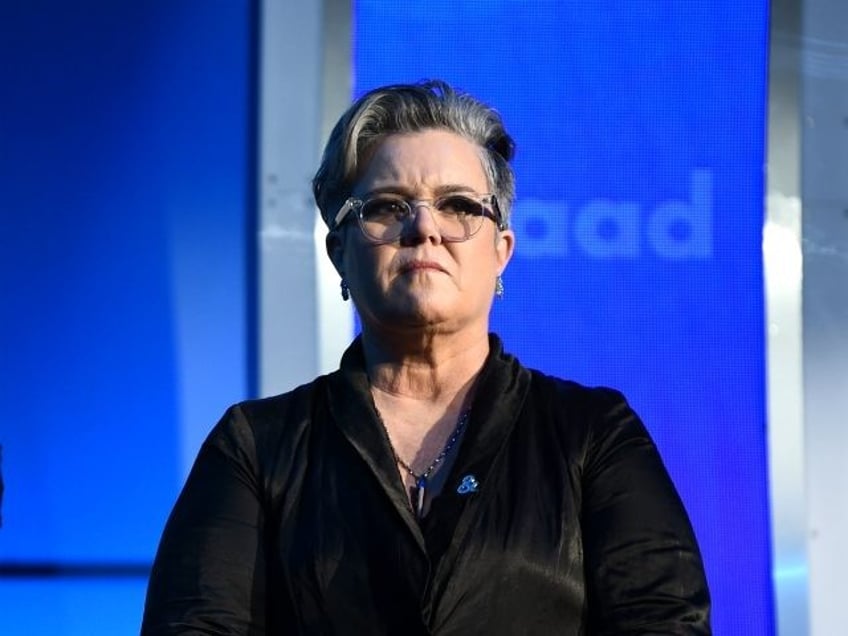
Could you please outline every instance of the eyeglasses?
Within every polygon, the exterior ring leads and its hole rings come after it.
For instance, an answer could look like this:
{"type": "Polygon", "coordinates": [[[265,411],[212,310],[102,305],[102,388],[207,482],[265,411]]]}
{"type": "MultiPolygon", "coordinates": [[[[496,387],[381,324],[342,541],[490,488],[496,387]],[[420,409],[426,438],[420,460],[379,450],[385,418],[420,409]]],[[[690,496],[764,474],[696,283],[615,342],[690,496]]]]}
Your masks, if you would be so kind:
{"type": "Polygon", "coordinates": [[[390,243],[399,239],[409,221],[414,219],[418,207],[425,204],[430,208],[442,240],[453,242],[466,241],[480,230],[486,217],[494,221],[500,230],[506,229],[497,202],[496,196],[492,194],[460,194],[456,193],[433,199],[409,200],[393,194],[378,194],[365,199],[349,198],[336,215],[333,228],[338,227],[352,210],[355,214],[361,230],[366,237],[375,243],[390,243]]]}

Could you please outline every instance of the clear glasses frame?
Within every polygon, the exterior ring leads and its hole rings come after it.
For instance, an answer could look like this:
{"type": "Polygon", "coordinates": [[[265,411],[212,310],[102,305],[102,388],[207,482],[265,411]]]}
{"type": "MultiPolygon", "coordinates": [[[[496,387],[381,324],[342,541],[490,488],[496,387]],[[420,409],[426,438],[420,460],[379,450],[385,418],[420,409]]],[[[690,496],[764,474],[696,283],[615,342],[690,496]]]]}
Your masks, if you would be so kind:
{"type": "Polygon", "coordinates": [[[341,223],[353,213],[364,236],[374,243],[391,243],[401,238],[411,220],[415,218],[418,208],[425,206],[429,208],[443,241],[458,242],[469,240],[480,230],[486,217],[492,220],[500,230],[506,229],[495,194],[453,193],[433,199],[407,199],[398,195],[381,193],[364,198],[350,197],[340,208],[334,219],[333,229],[338,228],[341,223]]]}

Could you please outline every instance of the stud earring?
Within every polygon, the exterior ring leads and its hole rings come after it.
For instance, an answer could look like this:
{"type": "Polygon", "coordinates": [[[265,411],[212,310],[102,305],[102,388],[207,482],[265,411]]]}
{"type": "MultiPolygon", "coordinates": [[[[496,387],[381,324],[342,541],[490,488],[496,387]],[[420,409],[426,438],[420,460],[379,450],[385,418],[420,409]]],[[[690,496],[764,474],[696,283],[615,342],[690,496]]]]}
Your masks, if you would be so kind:
{"type": "Polygon", "coordinates": [[[344,301],[348,301],[350,297],[350,293],[348,284],[346,279],[342,278],[340,282],[341,296],[344,301]]]}
{"type": "Polygon", "coordinates": [[[502,278],[499,274],[496,278],[495,289],[495,296],[500,299],[502,299],[504,295],[504,286],[502,278]]]}

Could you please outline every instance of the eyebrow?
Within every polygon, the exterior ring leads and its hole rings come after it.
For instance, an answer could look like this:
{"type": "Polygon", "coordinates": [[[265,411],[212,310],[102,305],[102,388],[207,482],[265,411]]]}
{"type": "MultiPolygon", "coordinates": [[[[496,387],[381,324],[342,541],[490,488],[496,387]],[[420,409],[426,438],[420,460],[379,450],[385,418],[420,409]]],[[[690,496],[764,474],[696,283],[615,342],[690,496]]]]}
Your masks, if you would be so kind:
{"type": "MultiPolygon", "coordinates": [[[[415,194],[412,190],[402,185],[388,185],[370,190],[359,196],[366,198],[377,195],[384,194],[393,194],[414,199],[415,194]]],[[[457,193],[464,193],[479,194],[476,190],[467,185],[461,184],[443,184],[434,188],[433,196],[437,198],[445,195],[457,193]]]]}

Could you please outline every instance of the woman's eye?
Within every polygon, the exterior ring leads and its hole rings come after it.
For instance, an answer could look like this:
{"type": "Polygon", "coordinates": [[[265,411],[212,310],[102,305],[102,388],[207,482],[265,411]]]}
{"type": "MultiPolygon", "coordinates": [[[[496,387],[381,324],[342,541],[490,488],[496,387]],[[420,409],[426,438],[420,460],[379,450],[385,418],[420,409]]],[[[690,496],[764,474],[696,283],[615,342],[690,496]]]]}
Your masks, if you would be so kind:
{"type": "Polygon", "coordinates": [[[363,206],[362,213],[364,219],[386,217],[403,217],[406,213],[406,207],[403,201],[395,199],[374,199],[369,201],[363,206]]]}
{"type": "Polygon", "coordinates": [[[437,206],[442,213],[460,216],[477,216],[482,214],[482,205],[478,202],[468,197],[459,195],[444,198],[438,201],[437,206]]]}

